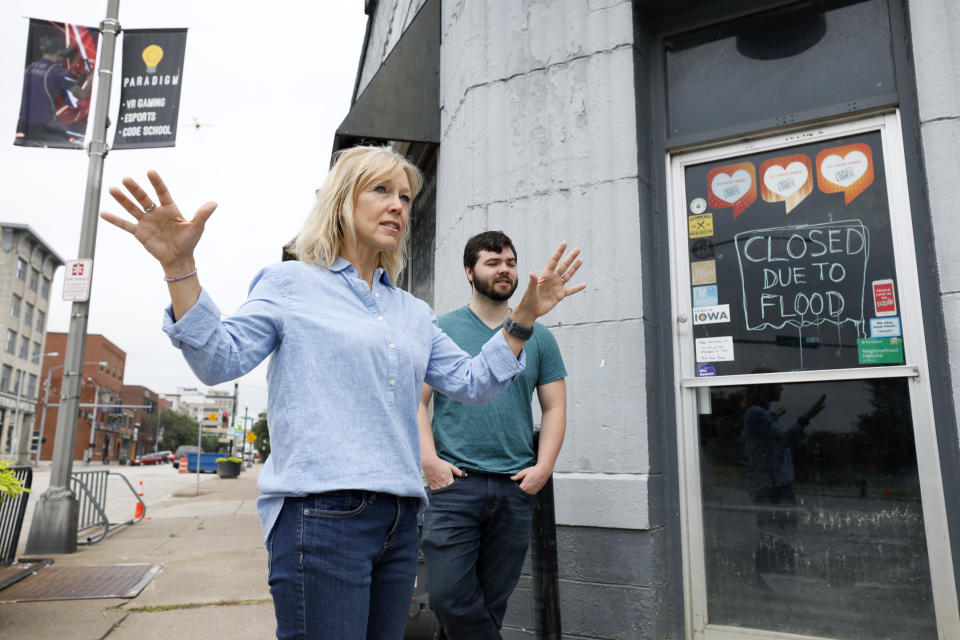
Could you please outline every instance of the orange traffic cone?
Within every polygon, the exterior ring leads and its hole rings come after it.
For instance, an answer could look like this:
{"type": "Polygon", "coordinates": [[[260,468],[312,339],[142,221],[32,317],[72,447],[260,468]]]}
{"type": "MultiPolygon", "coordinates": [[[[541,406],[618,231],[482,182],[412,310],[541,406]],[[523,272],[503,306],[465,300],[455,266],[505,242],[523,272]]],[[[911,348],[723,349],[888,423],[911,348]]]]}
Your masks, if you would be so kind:
{"type": "MultiPolygon", "coordinates": [[[[135,520],[138,520],[142,518],[144,514],[144,506],[142,500],[137,500],[135,507],[135,520]]],[[[143,482],[142,479],[139,483],[139,487],[140,491],[136,494],[140,498],[144,497],[143,496],[142,490],[143,482]]]]}
{"type": "Polygon", "coordinates": [[[180,474],[184,474],[188,473],[187,464],[188,466],[187,458],[185,457],[181,457],[178,465],[178,469],[180,474]]]}

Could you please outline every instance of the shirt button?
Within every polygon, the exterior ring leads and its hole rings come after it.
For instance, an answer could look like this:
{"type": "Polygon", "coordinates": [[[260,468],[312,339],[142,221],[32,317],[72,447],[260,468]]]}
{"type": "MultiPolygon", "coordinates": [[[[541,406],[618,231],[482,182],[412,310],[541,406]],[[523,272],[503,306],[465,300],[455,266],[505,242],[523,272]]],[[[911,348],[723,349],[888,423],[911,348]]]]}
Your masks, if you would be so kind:
{"type": "Polygon", "coordinates": [[[376,293],[374,294],[376,298],[379,298],[380,296],[380,294],[378,293],[376,293]]]}
{"type": "Polygon", "coordinates": [[[395,384],[395,380],[393,379],[392,378],[389,382],[391,386],[394,386],[395,384]]]}
{"type": "Polygon", "coordinates": [[[396,347],[397,346],[393,343],[390,343],[389,346],[390,349],[395,349],[396,347]]]}
{"type": "Polygon", "coordinates": [[[377,316],[377,320],[380,321],[384,320],[382,315],[378,315],[380,316],[377,316]]]}

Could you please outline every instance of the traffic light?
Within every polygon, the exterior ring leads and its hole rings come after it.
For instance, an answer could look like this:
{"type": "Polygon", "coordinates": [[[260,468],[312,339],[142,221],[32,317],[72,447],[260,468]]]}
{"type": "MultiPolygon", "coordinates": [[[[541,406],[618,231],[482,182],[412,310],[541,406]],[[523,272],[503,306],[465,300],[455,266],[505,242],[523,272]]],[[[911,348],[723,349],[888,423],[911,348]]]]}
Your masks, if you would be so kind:
{"type": "Polygon", "coordinates": [[[229,423],[228,414],[227,412],[222,412],[221,421],[222,427],[225,429],[229,427],[229,423]]]}

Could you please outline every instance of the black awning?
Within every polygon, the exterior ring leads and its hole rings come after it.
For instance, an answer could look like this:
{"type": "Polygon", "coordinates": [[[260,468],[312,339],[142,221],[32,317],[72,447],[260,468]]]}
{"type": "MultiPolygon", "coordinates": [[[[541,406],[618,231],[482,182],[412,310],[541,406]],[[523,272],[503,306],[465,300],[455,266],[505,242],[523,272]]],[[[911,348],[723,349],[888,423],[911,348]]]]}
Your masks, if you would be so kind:
{"type": "Polygon", "coordinates": [[[391,52],[362,92],[337,130],[334,142],[334,151],[352,146],[365,141],[401,141],[439,143],[440,133],[439,92],[440,36],[440,0],[426,0],[391,52]]]}

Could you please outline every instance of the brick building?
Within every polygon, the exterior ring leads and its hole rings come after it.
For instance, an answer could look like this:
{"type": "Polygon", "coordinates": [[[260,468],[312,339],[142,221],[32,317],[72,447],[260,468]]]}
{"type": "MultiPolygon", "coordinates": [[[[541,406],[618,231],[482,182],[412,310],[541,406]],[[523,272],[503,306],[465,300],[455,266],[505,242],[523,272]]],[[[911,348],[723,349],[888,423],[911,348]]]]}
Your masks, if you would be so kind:
{"type": "MultiPolygon", "coordinates": [[[[123,404],[123,381],[126,353],[103,335],[89,334],[87,338],[80,393],[80,406],[73,460],[89,460],[95,462],[123,462],[131,459],[135,451],[135,411],[118,406],[123,404]]],[[[43,378],[50,383],[46,411],[41,410],[43,443],[40,456],[40,460],[51,460],[58,413],[55,405],[59,403],[62,386],[64,357],[66,351],[67,333],[52,332],[47,335],[47,351],[58,355],[45,355],[43,362],[43,378]]]]}
{"type": "Polygon", "coordinates": [[[141,385],[123,385],[121,389],[121,403],[133,412],[134,436],[128,456],[132,458],[150,452],[158,450],[157,416],[160,410],[160,399],[159,394],[141,385]]]}

